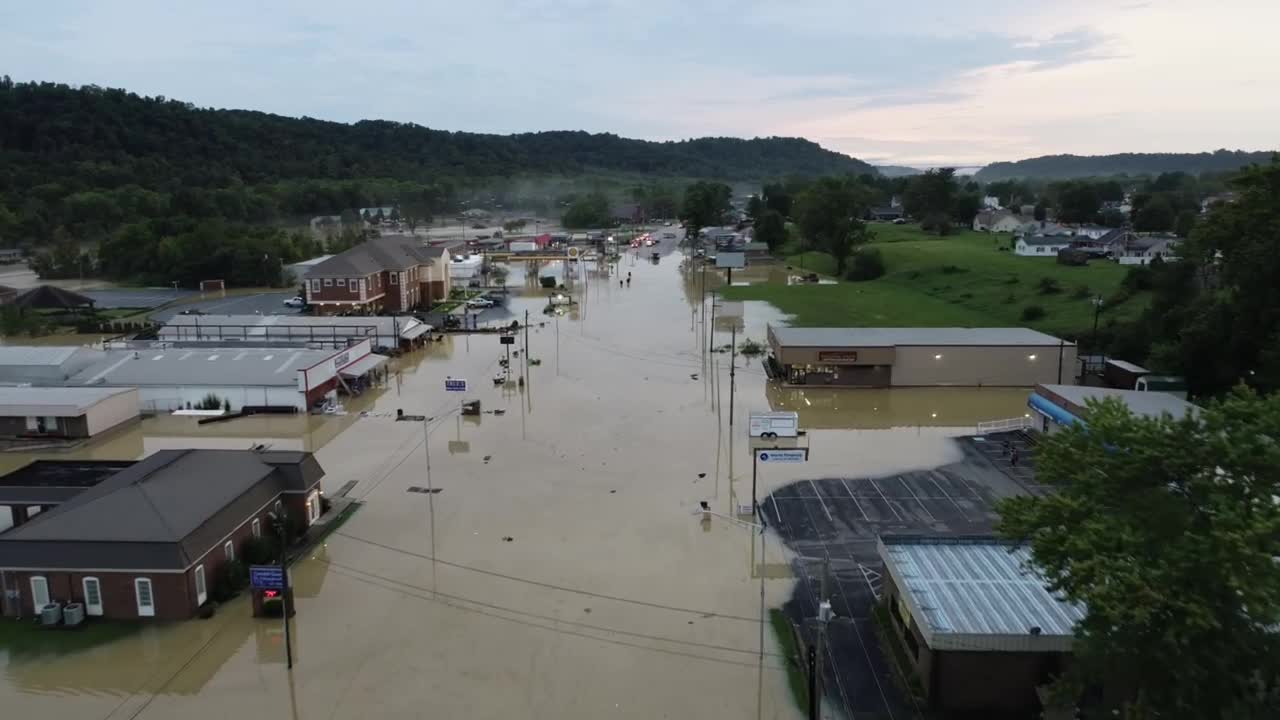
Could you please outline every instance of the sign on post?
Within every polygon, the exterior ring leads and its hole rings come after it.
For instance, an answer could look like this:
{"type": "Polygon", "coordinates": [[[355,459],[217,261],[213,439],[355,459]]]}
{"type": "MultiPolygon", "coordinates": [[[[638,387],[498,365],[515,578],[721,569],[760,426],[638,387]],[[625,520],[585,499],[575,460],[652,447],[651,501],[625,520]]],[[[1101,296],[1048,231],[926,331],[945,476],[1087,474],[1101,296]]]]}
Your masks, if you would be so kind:
{"type": "Polygon", "coordinates": [[[715,265],[717,268],[740,269],[746,267],[746,258],[745,253],[739,252],[718,252],[715,259],[715,265]]]}
{"type": "Polygon", "coordinates": [[[759,462],[763,463],[786,464],[795,464],[807,462],[807,449],[771,449],[758,451],[757,457],[759,462]]]}
{"type": "Polygon", "coordinates": [[[256,589],[277,590],[282,590],[284,586],[283,567],[274,565],[251,565],[249,569],[250,583],[252,588],[256,589]]]}
{"type": "Polygon", "coordinates": [[[515,337],[511,335],[504,335],[500,337],[500,344],[505,345],[510,345],[515,344],[515,337]]]}
{"type": "Polygon", "coordinates": [[[445,390],[448,392],[467,392],[467,381],[463,379],[445,378],[445,390]]]}

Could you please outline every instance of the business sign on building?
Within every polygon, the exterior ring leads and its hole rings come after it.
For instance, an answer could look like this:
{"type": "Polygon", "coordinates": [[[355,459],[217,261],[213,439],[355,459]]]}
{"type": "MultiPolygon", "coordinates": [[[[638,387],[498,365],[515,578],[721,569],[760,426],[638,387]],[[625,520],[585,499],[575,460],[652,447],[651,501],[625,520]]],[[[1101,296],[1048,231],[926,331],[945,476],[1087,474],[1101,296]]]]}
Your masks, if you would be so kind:
{"type": "Polygon", "coordinates": [[[250,565],[249,570],[251,588],[258,589],[281,590],[284,586],[283,567],[276,565],[250,565]]]}
{"type": "Polygon", "coordinates": [[[857,363],[859,353],[856,351],[819,351],[818,356],[820,362],[857,363]]]}
{"type": "Polygon", "coordinates": [[[446,378],[444,382],[445,384],[445,390],[448,392],[467,392],[467,381],[464,379],[446,378]]]}
{"type": "Polygon", "coordinates": [[[341,369],[346,367],[372,353],[372,340],[364,339],[344,349],[339,351],[310,367],[298,370],[298,390],[304,392],[308,392],[320,386],[336,377],[341,369]]]}

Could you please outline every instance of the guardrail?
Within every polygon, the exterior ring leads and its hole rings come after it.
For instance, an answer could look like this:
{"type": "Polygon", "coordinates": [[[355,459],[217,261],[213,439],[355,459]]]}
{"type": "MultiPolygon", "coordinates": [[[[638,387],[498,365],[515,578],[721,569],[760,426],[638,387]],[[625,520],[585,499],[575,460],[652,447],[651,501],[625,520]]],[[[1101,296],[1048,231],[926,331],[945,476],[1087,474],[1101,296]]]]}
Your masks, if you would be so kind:
{"type": "Polygon", "coordinates": [[[1032,419],[1024,416],[991,421],[979,422],[976,426],[976,435],[983,435],[992,433],[1014,431],[1028,429],[1032,429],[1034,426],[1032,419]]]}

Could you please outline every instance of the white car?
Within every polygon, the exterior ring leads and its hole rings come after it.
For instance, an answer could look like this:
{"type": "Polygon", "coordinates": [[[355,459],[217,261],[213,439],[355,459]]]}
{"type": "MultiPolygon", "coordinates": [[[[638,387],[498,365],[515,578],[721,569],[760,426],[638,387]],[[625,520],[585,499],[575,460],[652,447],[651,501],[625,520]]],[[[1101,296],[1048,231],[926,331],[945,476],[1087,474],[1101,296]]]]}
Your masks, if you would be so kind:
{"type": "Polygon", "coordinates": [[[495,306],[494,301],[484,297],[477,297],[467,300],[466,303],[467,307],[472,308],[477,308],[481,309],[486,308],[491,308],[495,306]]]}
{"type": "Polygon", "coordinates": [[[286,307],[299,308],[304,307],[306,303],[303,297],[299,296],[294,296],[294,297],[284,300],[283,303],[286,307]]]}

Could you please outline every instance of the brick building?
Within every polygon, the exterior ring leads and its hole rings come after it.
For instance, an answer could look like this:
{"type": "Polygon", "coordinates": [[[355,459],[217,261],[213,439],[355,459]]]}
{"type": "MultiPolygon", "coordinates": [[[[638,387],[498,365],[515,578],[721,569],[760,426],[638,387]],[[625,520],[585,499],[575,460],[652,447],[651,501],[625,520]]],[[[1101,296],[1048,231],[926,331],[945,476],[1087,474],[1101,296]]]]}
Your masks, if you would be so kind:
{"type": "Polygon", "coordinates": [[[425,246],[416,237],[389,236],[370,239],[311,267],[305,277],[306,300],[317,315],[398,313],[426,307],[446,297],[450,289],[448,264],[449,254],[446,248],[425,246]]]}
{"type": "Polygon", "coordinates": [[[1069,664],[1075,625],[1085,616],[1082,608],[1065,602],[1046,589],[1043,577],[1031,567],[1029,550],[988,537],[882,536],[877,546],[885,567],[884,596],[893,626],[932,709],[952,713],[981,713],[983,717],[1024,716],[1043,710],[1038,689],[1052,682],[1069,664]]]}
{"type": "Polygon", "coordinates": [[[320,516],[320,481],[324,472],[310,453],[243,450],[163,450],[133,464],[114,463],[97,469],[79,460],[80,473],[59,472],[56,463],[37,463],[0,478],[0,503],[13,511],[14,526],[0,534],[0,610],[6,616],[31,617],[47,602],[84,603],[87,615],[121,619],[153,618],[167,620],[191,618],[208,599],[227,562],[240,558],[245,541],[270,530],[269,513],[283,509],[305,529],[320,516]]]}

